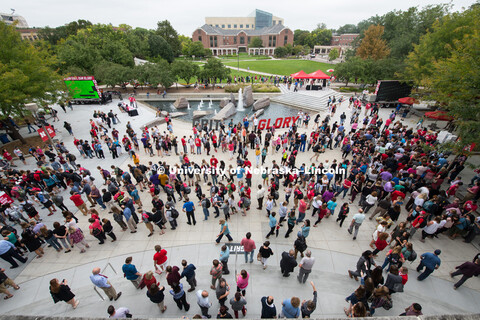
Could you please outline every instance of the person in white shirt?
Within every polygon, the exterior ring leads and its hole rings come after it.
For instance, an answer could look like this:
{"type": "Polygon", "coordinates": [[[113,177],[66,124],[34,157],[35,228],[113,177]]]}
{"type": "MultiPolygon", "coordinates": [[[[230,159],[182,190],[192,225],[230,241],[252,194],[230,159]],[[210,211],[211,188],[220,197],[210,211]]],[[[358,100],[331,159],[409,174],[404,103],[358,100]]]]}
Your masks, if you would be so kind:
{"type": "Polygon", "coordinates": [[[196,292],[197,298],[197,303],[201,309],[202,315],[203,316],[207,318],[211,318],[211,315],[207,314],[209,309],[212,305],[213,304],[209,302],[209,297],[208,299],[209,293],[205,290],[199,290],[196,292]]]}
{"type": "Polygon", "coordinates": [[[123,307],[116,309],[115,308],[113,305],[110,305],[107,310],[108,314],[109,314],[109,318],[131,318],[130,310],[127,308],[123,307]]]}
{"type": "Polygon", "coordinates": [[[262,209],[263,205],[263,201],[265,193],[265,190],[261,184],[259,184],[258,187],[259,190],[257,191],[256,196],[258,202],[258,206],[257,209],[260,210],[262,209]]]}
{"type": "MultiPolygon", "coordinates": [[[[422,237],[420,240],[421,242],[425,242],[425,238],[428,237],[434,238],[433,237],[437,231],[441,226],[441,217],[437,217],[433,220],[428,222],[426,226],[423,228],[422,233],[422,237]]],[[[446,222],[445,220],[445,222],[444,225],[446,222]]]]}

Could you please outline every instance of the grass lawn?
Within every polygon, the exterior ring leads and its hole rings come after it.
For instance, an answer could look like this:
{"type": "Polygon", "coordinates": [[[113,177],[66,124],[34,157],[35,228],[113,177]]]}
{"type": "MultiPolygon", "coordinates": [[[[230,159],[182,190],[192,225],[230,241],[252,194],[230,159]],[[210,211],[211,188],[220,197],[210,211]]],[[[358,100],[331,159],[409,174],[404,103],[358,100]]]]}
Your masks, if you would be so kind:
{"type": "MultiPolygon", "coordinates": [[[[264,60],[262,61],[240,61],[240,68],[246,69],[249,68],[253,71],[257,71],[262,72],[283,75],[289,75],[296,72],[302,70],[307,73],[311,73],[320,69],[324,72],[330,68],[334,68],[333,64],[319,62],[308,60],[264,60]]],[[[226,62],[225,65],[237,67],[237,62],[226,62]]]]}

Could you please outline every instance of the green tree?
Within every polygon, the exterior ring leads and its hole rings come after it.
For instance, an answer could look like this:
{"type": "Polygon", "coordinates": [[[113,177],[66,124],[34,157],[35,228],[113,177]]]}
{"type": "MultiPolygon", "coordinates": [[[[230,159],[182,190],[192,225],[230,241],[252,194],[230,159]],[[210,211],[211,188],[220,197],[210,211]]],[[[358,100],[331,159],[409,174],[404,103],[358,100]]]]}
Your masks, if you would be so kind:
{"type": "Polygon", "coordinates": [[[218,79],[220,83],[223,79],[227,79],[227,78],[230,73],[230,69],[225,66],[219,59],[213,58],[207,59],[207,63],[203,66],[203,69],[201,73],[202,77],[206,79],[211,79],[213,84],[213,89],[214,89],[216,82],[217,84],[217,79],[218,79]]]}
{"type": "Polygon", "coordinates": [[[427,80],[431,77],[434,71],[434,62],[451,57],[451,47],[455,41],[463,39],[465,35],[473,33],[478,27],[478,22],[480,19],[480,8],[477,6],[472,6],[470,9],[460,13],[453,13],[445,16],[441,19],[437,20],[432,26],[431,31],[422,36],[419,42],[409,54],[406,60],[407,69],[403,72],[404,78],[414,79],[418,85],[429,85],[427,80]]]}
{"type": "Polygon", "coordinates": [[[334,74],[337,78],[345,82],[347,87],[349,82],[356,78],[361,78],[364,74],[365,63],[364,60],[358,57],[353,57],[343,62],[335,65],[335,69],[334,74]]]}
{"type": "Polygon", "coordinates": [[[388,56],[390,52],[386,42],[382,37],[384,31],[384,27],[379,25],[371,25],[365,32],[365,37],[363,38],[359,47],[356,51],[356,54],[363,59],[370,59],[377,60],[382,59],[388,56]]]}
{"type": "Polygon", "coordinates": [[[459,129],[458,132],[461,139],[460,147],[473,143],[480,144],[480,139],[478,133],[480,130],[480,101],[479,97],[480,79],[479,67],[480,55],[480,29],[477,23],[477,30],[474,30],[472,34],[465,35],[462,40],[455,40],[452,46],[449,46],[451,54],[449,58],[436,61],[434,64],[434,71],[428,79],[433,92],[432,97],[437,101],[446,107],[455,118],[459,129]]]}
{"type": "Polygon", "coordinates": [[[155,63],[146,63],[142,65],[136,66],[135,73],[137,78],[141,83],[150,85],[151,87],[156,88],[159,84],[167,90],[175,81],[175,77],[172,72],[170,65],[166,60],[160,60],[155,63]]]}
{"type": "Polygon", "coordinates": [[[250,48],[258,48],[263,47],[263,42],[261,38],[257,37],[253,37],[251,40],[249,45],[247,46],[250,48]]]}
{"type": "Polygon", "coordinates": [[[190,40],[189,42],[185,42],[181,45],[183,45],[182,51],[184,55],[190,57],[194,56],[197,58],[205,57],[206,55],[206,51],[211,51],[208,49],[206,50],[201,42],[199,41],[193,42],[190,40]]]}
{"type": "Polygon", "coordinates": [[[4,120],[8,117],[22,117],[30,113],[23,107],[27,103],[33,102],[42,103],[52,103],[56,102],[57,96],[57,92],[63,88],[61,78],[53,68],[56,63],[56,58],[50,55],[47,51],[34,47],[29,41],[22,41],[19,31],[18,33],[14,26],[8,26],[4,23],[0,21],[0,42],[3,44],[0,47],[0,106],[2,122],[7,131],[13,139],[20,139],[25,144],[26,142],[16,129],[9,122],[4,120]]]}
{"type": "Polygon", "coordinates": [[[187,85],[191,84],[190,79],[195,78],[200,74],[200,69],[198,65],[189,61],[185,60],[176,60],[171,64],[172,72],[176,77],[178,79],[184,80],[187,85]]]}
{"type": "Polygon", "coordinates": [[[125,83],[135,79],[134,69],[132,67],[128,67],[118,64],[106,61],[99,64],[95,67],[95,76],[96,80],[104,84],[113,88],[117,85],[121,85],[125,83]]]}
{"type": "Polygon", "coordinates": [[[338,49],[334,48],[330,50],[329,54],[328,58],[329,56],[329,61],[331,61],[335,60],[339,57],[339,53],[338,49]]]}
{"type": "Polygon", "coordinates": [[[300,55],[304,55],[306,51],[304,47],[305,46],[299,45],[295,45],[297,46],[294,46],[292,50],[292,54],[296,56],[300,55]]]}
{"type": "Polygon", "coordinates": [[[287,48],[283,47],[277,47],[274,51],[274,53],[275,57],[279,58],[283,58],[290,54],[287,48]]]}
{"type": "Polygon", "coordinates": [[[310,33],[310,31],[297,29],[295,30],[294,31],[294,45],[305,45],[305,40],[308,36],[310,33]]]}
{"type": "Polygon", "coordinates": [[[351,33],[356,34],[354,33],[359,33],[360,30],[359,30],[358,26],[357,26],[353,24],[345,24],[337,29],[336,32],[338,34],[344,34],[351,33]]]}
{"type": "Polygon", "coordinates": [[[167,41],[161,36],[157,34],[150,34],[148,37],[148,43],[149,47],[150,57],[155,58],[159,58],[167,60],[170,64],[174,59],[174,55],[172,49],[167,41]]]}
{"type": "Polygon", "coordinates": [[[41,28],[38,32],[39,37],[50,43],[52,45],[56,45],[61,39],[65,39],[71,35],[76,35],[78,30],[87,28],[93,24],[89,21],[80,19],[81,20],[71,22],[65,25],[54,28],[49,27],[41,28]]]}
{"type": "Polygon", "coordinates": [[[177,32],[172,26],[168,20],[162,20],[164,21],[159,21],[157,24],[157,28],[156,33],[162,37],[168,43],[170,47],[173,52],[173,55],[176,56],[180,55],[181,51],[181,44],[178,33],[177,32]]]}

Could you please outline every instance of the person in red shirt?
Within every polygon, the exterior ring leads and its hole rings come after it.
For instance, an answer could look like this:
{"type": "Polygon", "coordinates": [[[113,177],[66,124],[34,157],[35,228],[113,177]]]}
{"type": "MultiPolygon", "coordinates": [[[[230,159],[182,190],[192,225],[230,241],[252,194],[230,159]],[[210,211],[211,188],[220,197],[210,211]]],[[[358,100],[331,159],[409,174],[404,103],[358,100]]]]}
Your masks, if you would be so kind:
{"type": "Polygon", "coordinates": [[[71,191],[70,193],[71,195],[70,199],[79,210],[86,216],[88,213],[87,207],[82,198],[80,194],[76,192],[71,191]]]}
{"type": "Polygon", "coordinates": [[[401,267],[399,271],[399,274],[402,278],[402,284],[405,285],[407,283],[408,279],[408,268],[404,267],[401,267]]]}
{"type": "Polygon", "coordinates": [[[218,161],[219,163],[218,158],[217,160],[213,154],[210,160],[210,165],[213,167],[217,167],[218,161]]]}
{"type": "Polygon", "coordinates": [[[184,153],[185,154],[187,154],[187,149],[186,136],[183,136],[183,138],[181,138],[181,142],[183,147],[184,153]]]}
{"type": "Polygon", "coordinates": [[[214,147],[215,152],[217,152],[217,145],[218,145],[217,141],[217,137],[214,133],[211,138],[212,139],[212,143],[214,147]]]}
{"type": "Polygon", "coordinates": [[[197,152],[195,153],[200,154],[201,154],[201,141],[198,137],[196,138],[195,139],[195,145],[197,149],[197,152]]]}
{"type": "Polygon", "coordinates": [[[463,207],[464,211],[464,214],[471,213],[476,211],[478,207],[475,200],[469,200],[465,202],[463,207]]]}
{"type": "Polygon", "coordinates": [[[153,257],[155,270],[158,274],[162,274],[165,270],[166,263],[168,259],[167,256],[167,251],[160,246],[161,245],[156,245],[155,248],[156,253],[155,253],[153,257]]]}
{"type": "Polygon", "coordinates": [[[381,232],[383,233],[379,233],[376,241],[375,242],[375,247],[376,247],[372,252],[375,257],[378,253],[379,252],[385,249],[388,245],[387,238],[388,240],[389,234],[385,232],[381,232]]]}
{"type": "Polygon", "coordinates": [[[342,184],[342,188],[339,190],[335,196],[337,196],[343,191],[344,193],[342,198],[346,198],[345,197],[352,184],[352,181],[348,179],[345,179],[342,184]]]}
{"type": "Polygon", "coordinates": [[[401,200],[405,199],[406,196],[405,193],[402,192],[398,190],[396,190],[391,193],[391,198],[392,202],[395,202],[398,198],[402,198],[400,199],[398,200],[401,200]]]}
{"type": "Polygon", "coordinates": [[[150,287],[154,284],[159,285],[159,284],[154,276],[153,272],[151,271],[147,271],[143,276],[142,282],[144,283],[148,290],[150,290],[150,287]]]}
{"type": "Polygon", "coordinates": [[[89,228],[91,236],[92,235],[99,240],[99,244],[104,244],[104,240],[106,240],[106,237],[102,227],[99,220],[100,219],[90,218],[88,220],[90,223],[89,228]]]}
{"type": "Polygon", "coordinates": [[[251,167],[252,165],[250,161],[250,160],[247,159],[244,163],[244,166],[247,167],[251,167]]]}

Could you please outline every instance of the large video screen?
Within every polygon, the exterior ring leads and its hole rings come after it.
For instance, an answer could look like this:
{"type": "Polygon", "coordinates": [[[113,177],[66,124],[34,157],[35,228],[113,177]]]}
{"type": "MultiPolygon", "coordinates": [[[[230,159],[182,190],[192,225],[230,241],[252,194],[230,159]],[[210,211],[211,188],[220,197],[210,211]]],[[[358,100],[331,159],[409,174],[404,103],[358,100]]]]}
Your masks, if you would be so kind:
{"type": "Polygon", "coordinates": [[[73,99],[100,99],[99,94],[97,90],[97,85],[95,80],[91,76],[87,81],[86,77],[70,77],[70,78],[63,79],[73,99]],[[81,80],[77,78],[86,78],[81,80]]]}

